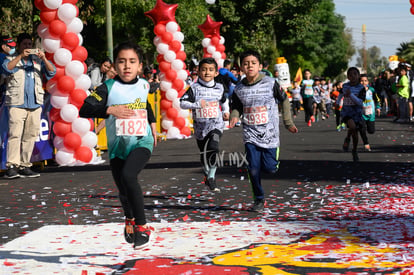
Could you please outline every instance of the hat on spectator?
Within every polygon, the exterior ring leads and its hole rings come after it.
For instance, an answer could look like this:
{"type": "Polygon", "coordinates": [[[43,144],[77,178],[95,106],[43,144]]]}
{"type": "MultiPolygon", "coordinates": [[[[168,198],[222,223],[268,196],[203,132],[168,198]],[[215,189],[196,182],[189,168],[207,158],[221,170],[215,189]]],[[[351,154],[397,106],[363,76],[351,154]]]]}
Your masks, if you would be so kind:
{"type": "Polygon", "coordinates": [[[14,47],[16,46],[16,42],[11,37],[7,36],[1,36],[0,39],[0,44],[3,45],[8,45],[10,47],[14,47]]]}

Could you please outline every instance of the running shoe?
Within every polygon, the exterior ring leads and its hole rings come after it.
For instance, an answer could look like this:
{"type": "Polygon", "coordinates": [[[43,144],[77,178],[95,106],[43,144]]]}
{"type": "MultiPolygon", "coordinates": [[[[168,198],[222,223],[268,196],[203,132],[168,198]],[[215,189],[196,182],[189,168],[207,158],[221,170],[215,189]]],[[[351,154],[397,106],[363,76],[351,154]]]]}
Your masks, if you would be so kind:
{"type": "Polygon", "coordinates": [[[133,248],[137,250],[145,247],[148,246],[150,242],[151,236],[153,234],[154,228],[150,227],[151,226],[146,227],[146,228],[140,225],[135,225],[134,228],[134,243],[133,248]]]}
{"type": "Polygon", "coordinates": [[[370,152],[371,150],[371,149],[369,144],[365,144],[364,147],[365,151],[366,151],[370,152]]]}
{"type": "Polygon", "coordinates": [[[266,201],[263,199],[257,199],[253,202],[255,203],[250,207],[249,211],[259,212],[263,211],[266,206],[266,201]]]}
{"type": "Polygon", "coordinates": [[[345,138],[344,141],[342,149],[343,147],[343,151],[347,152],[349,148],[350,138],[345,138]]]}
{"type": "Polygon", "coordinates": [[[358,162],[359,160],[358,154],[357,151],[352,151],[353,160],[354,162],[358,162]]]}
{"type": "Polygon", "coordinates": [[[205,183],[209,188],[212,191],[216,192],[220,192],[220,189],[217,187],[215,178],[205,178],[205,183]]]}
{"type": "Polygon", "coordinates": [[[134,243],[134,231],[135,221],[127,218],[125,220],[124,237],[126,242],[130,243],[134,243]],[[132,233],[127,231],[131,231],[131,230],[127,230],[127,227],[131,226],[132,232],[132,233]]]}
{"type": "Polygon", "coordinates": [[[18,171],[18,168],[17,167],[12,165],[13,166],[11,166],[7,169],[5,174],[4,177],[7,178],[12,179],[21,177],[20,176],[20,175],[18,171]]]}
{"type": "Polygon", "coordinates": [[[312,126],[311,120],[309,120],[307,124],[309,128],[310,127],[312,126]]]}
{"type": "Polygon", "coordinates": [[[35,172],[28,167],[25,167],[19,170],[20,177],[25,178],[35,178],[40,176],[40,174],[35,172]]]}
{"type": "Polygon", "coordinates": [[[345,130],[346,128],[346,127],[345,123],[342,123],[341,126],[342,130],[345,130]]]}
{"type": "Polygon", "coordinates": [[[339,125],[336,127],[336,131],[339,132],[341,131],[341,125],[339,125]]]}
{"type": "Polygon", "coordinates": [[[311,119],[312,123],[315,122],[315,117],[313,116],[311,116],[311,119]]]}

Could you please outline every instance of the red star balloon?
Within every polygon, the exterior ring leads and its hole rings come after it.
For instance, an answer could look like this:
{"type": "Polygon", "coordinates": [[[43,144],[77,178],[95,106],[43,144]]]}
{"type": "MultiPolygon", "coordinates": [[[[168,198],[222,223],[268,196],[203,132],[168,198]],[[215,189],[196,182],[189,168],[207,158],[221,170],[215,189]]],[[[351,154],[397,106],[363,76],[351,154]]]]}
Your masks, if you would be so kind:
{"type": "Polygon", "coordinates": [[[157,0],[156,3],[155,7],[151,10],[147,12],[143,13],[148,17],[150,17],[153,21],[156,26],[159,23],[166,23],[172,21],[176,22],[175,17],[175,12],[178,6],[178,4],[167,4],[165,3],[161,0],[157,0]]]}
{"type": "Polygon", "coordinates": [[[208,14],[206,20],[202,25],[198,25],[198,27],[203,33],[205,37],[214,36],[219,36],[220,38],[220,28],[222,24],[222,22],[214,22],[208,14]]]}

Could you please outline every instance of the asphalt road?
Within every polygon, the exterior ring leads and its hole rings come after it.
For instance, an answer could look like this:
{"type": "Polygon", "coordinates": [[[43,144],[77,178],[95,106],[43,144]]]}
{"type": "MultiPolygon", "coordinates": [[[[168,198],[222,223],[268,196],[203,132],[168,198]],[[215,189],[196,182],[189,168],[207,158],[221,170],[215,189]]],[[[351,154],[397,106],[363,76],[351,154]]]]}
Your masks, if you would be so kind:
{"type": "MultiPolygon", "coordinates": [[[[200,221],[222,220],[233,221],[266,221],[325,220],[391,218],[407,215],[411,217],[410,211],[367,211],[361,208],[354,209],[329,207],[327,190],[332,190],[337,198],[343,198],[347,196],[346,192],[355,186],[379,184],[404,185],[410,186],[414,183],[413,170],[414,137],[413,130],[414,124],[395,124],[390,117],[379,118],[376,122],[376,133],[369,136],[372,152],[365,152],[360,144],[360,162],[354,163],[350,152],[346,153],[341,150],[345,132],[336,132],[334,118],[315,123],[312,127],[306,127],[302,112],[296,120],[300,133],[292,134],[282,127],[281,136],[280,169],[276,176],[265,176],[264,185],[270,212],[258,213],[248,211],[252,198],[244,165],[241,128],[236,128],[225,131],[221,141],[221,166],[217,173],[217,184],[221,189],[221,193],[212,193],[203,185],[198,150],[194,139],[161,141],[155,149],[150,161],[138,179],[144,190],[147,222],[200,221]],[[229,163],[230,157],[239,156],[239,161],[229,163]]],[[[46,166],[39,177],[34,179],[15,179],[11,180],[0,177],[0,244],[6,243],[22,235],[46,225],[73,224],[77,225],[122,222],[123,216],[107,160],[103,165],[70,167],[46,166]]],[[[377,197],[372,195],[369,203],[375,204],[375,199],[383,198],[383,193],[377,197]]],[[[339,200],[329,202],[337,204],[339,200]]],[[[368,198],[362,196],[361,201],[368,198]]],[[[390,198],[396,194],[390,193],[390,198]]]]}

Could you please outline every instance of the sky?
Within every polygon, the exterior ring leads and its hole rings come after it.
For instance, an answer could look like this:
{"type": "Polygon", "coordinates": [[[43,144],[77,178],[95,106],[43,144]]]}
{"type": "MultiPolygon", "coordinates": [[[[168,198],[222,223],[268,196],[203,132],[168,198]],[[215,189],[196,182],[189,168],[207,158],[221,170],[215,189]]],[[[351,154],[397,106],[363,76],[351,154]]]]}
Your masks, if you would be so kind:
{"type": "MultiPolygon", "coordinates": [[[[410,12],[411,5],[409,0],[334,0],[335,6],[335,12],[345,17],[345,21],[346,27],[352,31],[353,40],[356,48],[363,48],[362,24],[366,24],[366,47],[367,49],[373,46],[380,48],[382,56],[388,57],[395,54],[401,43],[406,42],[411,42],[414,38],[414,16],[410,12]]],[[[355,65],[355,56],[354,58],[350,65],[355,65]]]]}

